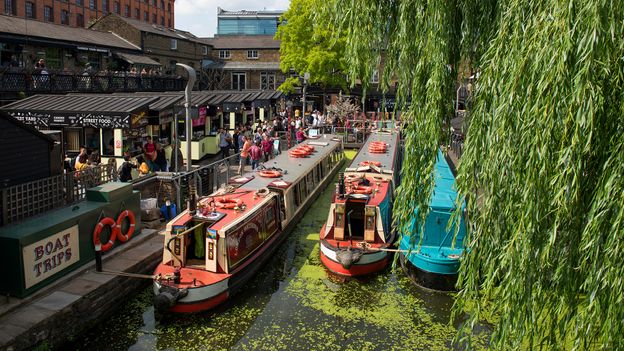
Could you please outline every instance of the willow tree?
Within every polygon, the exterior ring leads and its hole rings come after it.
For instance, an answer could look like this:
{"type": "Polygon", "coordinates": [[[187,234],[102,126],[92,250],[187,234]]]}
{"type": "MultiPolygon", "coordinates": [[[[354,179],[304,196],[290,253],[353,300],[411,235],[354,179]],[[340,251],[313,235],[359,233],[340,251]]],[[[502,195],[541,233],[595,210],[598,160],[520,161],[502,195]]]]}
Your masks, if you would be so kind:
{"type": "MultiPolygon", "coordinates": [[[[316,16],[325,4],[335,0],[292,0],[288,10],[281,18],[282,22],[278,28],[275,38],[281,40],[280,49],[280,69],[285,73],[294,72],[303,77],[306,72],[310,73],[310,84],[318,84],[324,87],[339,87],[346,88],[347,84],[345,72],[344,40],[336,31],[334,26],[327,17],[316,16]]],[[[286,79],[279,89],[284,92],[290,92],[300,85],[299,77],[295,76],[286,79]]]]}
{"type": "Polygon", "coordinates": [[[624,240],[624,2],[599,0],[541,1],[518,0],[500,1],[488,0],[350,0],[325,10],[347,33],[346,55],[351,77],[366,77],[384,55],[384,80],[398,79],[399,88],[412,102],[406,117],[406,151],[395,209],[397,221],[405,230],[414,205],[425,209],[432,190],[432,171],[436,148],[442,140],[441,124],[451,106],[451,87],[458,58],[454,48],[462,48],[463,57],[478,73],[464,152],[459,166],[458,183],[460,193],[467,198],[470,228],[466,241],[468,247],[461,264],[456,312],[470,311],[460,335],[470,341],[470,330],[487,310],[500,316],[490,340],[493,349],[624,349],[624,265],[621,261],[624,240]]]}

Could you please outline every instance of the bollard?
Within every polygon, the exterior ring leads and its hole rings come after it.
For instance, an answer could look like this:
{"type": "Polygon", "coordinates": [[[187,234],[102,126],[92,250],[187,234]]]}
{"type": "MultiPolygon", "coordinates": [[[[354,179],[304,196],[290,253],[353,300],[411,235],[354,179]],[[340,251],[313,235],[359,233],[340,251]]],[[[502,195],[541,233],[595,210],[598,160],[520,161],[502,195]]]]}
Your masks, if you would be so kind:
{"type": "Polygon", "coordinates": [[[101,244],[97,244],[96,246],[95,244],[95,254],[96,268],[96,272],[102,272],[102,261],[101,244]]]}

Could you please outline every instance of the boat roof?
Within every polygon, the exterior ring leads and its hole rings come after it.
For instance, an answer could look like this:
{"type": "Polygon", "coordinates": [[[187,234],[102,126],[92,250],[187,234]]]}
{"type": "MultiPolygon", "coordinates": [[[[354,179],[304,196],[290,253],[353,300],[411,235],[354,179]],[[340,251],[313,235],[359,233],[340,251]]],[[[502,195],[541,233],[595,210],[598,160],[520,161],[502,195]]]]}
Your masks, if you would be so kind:
{"type": "Polygon", "coordinates": [[[432,209],[445,210],[453,210],[455,207],[455,203],[457,196],[457,190],[455,184],[455,178],[441,150],[438,150],[437,158],[434,170],[434,182],[435,180],[434,190],[429,204],[432,209]]]}
{"type": "Polygon", "coordinates": [[[322,159],[326,157],[341,143],[341,139],[332,134],[326,134],[326,137],[322,137],[317,139],[308,139],[299,145],[311,145],[315,147],[315,151],[309,156],[302,158],[294,158],[289,156],[287,151],[283,151],[282,154],[269,161],[264,163],[266,168],[276,167],[288,172],[277,178],[268,178],[260,177],[256,171],[246,172],[242,177],[255,177],[240,188],[256,190],[267,187],[271,182],[281,180],[290,183],[294,183],[307,174],[308,174],[311,167],[322,159]],[[326,146],[318,145],[321,143],[327,144],[326,146]]]}
{"type": "Polygon", "coordinates": [[[390,170],[395,171],[396,154],[399,147],[399,136],[398,132],[372,132],[352,162],[349,168],[355,168],[359,167],[360,162],[367,161],[377,161],[381,163],[380,169],[385,170],[390,170]],[[386,154],[369,153],[368,149],[371,143],[377,141],[385,142],[388,146],[386,154]]]}

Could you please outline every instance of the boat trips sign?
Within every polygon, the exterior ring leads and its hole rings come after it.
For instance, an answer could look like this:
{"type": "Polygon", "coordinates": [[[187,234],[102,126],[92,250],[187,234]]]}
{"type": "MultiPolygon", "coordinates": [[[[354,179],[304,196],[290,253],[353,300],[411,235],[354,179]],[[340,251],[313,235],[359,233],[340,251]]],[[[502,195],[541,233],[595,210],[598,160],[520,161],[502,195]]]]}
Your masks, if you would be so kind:
{"type": "Polygon", "coordinates": [[[23,247],[23,261],[25,284],[25,288],[27,289],[70,266],[79,261],[79,233],[78,224],[44,239],[23,247]]]}

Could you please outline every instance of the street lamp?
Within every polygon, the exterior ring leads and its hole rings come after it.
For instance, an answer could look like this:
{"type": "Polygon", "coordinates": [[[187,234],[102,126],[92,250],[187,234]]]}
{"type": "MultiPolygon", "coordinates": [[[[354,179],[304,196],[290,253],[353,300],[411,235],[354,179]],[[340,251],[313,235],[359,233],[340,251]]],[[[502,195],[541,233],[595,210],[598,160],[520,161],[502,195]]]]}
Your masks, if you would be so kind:
{"type": "MultiPolygon", "coordinates": [[[[195,82],[196,78],[196,74],[195,70],[191,67],[185,64],[180,63],[176,63],[176,66],[179,66],[183,68],[187,71],[189,78],[185,90],[185,103],[184,101],[185,112],[186,142],[186,154],[187,160],[186,171],[189,172],[191,171],[191,148],[192,124],[190,114],[191,92],[195,82]]],[[[177,159],[177,152],[173,153],[177,159]]],[[[176,160],[176,167],[178,164],[176,160]]]]}
{"type": "Polygon", "coordinates": [[[303,78],[303,106],[302,117],[304,125],[306,122],[305,123],[306,104],[306,98],[307,84],[310,77],[310,76],[309,72],[305,72],[303,78]]]}
{"type": "Polygon", "coordinates": [[[291,112],[293,103],[290,99],[286,102],[287,110],[287,146],[289,150],[291,146],[291,112]]]}

